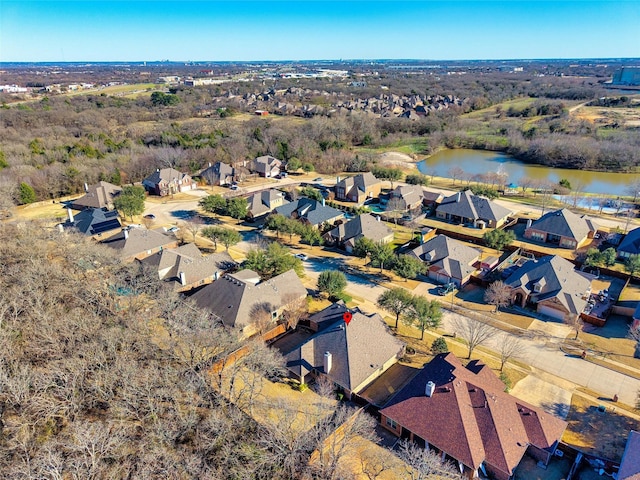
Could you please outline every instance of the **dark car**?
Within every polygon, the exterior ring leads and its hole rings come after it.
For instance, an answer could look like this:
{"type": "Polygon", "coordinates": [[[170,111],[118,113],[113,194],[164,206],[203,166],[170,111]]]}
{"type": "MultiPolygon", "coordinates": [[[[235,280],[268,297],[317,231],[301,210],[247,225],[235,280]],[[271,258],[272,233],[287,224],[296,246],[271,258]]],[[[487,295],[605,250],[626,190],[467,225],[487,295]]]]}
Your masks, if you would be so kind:
{"type": "Polygon", "coordinates": [[[143,218],[151,220],[155,220],[156,218],[154,214],[147,214],[146,216],[145,214],[143,218]]]}

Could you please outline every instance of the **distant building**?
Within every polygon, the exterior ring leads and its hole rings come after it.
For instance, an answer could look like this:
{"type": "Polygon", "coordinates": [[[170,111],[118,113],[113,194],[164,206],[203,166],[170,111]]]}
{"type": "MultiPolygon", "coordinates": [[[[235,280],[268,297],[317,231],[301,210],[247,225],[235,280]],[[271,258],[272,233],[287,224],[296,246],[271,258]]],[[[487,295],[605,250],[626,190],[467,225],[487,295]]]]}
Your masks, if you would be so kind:
{"type": "Polygon", "coordinates": [[[379,217],[375,217],[368,213],[360,215],[345,223],[343,223],[325,234],[324,238],[330,244],[337,245],[345,249],[348,253],[352,252],[357,240],[364,237],[376,243],[388,243],[394,240],[394,231],[384,223],[379,221],[379,217]]]}
{"type": "Polygon", "coordinates": [[[615,72],[612,79],[612,85],[640,86],[640,66],[626,66],[628,67],[623,67],[615,72]]]}
{"type": "Polygon", "coordinates": [[[577,215],[565,208],[560,210],[548,212],[539,219],[532,223],[524,232],[524,237],[536,241],[557,245],[562,248],[576,249],[584,245],[587,241],[593,237],[598,227],[590,217],[577,215]]]}
{"type": "Polygon", "coordinates": [[[158,230],[150,230],[142,228],[133,228],[131,229],[126,229],[102,241],[102,243],[116,250],[123,261],[129,261],[140,260],[152,255],[166,248],[175,248],[179,245],[175,236],[165,234],[158,230]]]}
{"type": "Polygon", "coordinates": [[[498,204],[484,197],[475,195],[469,190],[456,193],[444,199],[436,208],[436,214],[437,218],[449,221],[455,223],[460,223],[474,226],[480,228],[486,226],[492,228],[499,228],[505,223],[512,212],[498,204]]]}
{"type": "Polygon", "coordinates": [[[354,176],[348,177],[338,181],[335,186],[335,199],[341,201],[350,201],[363,204],[365,200],[378,197],[380,195],[382,184],[372,173],[366,172],[354,176]]]}
{"type": "Polygon", "coordinates": [[[216,186],[220,186],[229,185],[233,182],[235,174],[234,168],[231,166],[222,162],[217,162],[212,165],[210,163],[208,167],[199,174],[209,185],[216,186]]]}
{"type": "Polygon", "coordinates": [[[113,234],[115,230],[119,230],[122,228],[117,211],[107,211],[97,208],[88,208],[74,215],[70,209],[68,209],[68,220],[61,226],[65,229],[71,228],[85,235],[92,236],[98,239],[109,234],[113,234]]]}
{"type": "Polygon", "coordinates": [[[110,210],[113,209],[113,200],[121,193],[122,188],[116,185],[103,181],[101,181],[96,184],[86,187],[86,194],[83,196],[70,202],[69,205],[70,207],[78,210],[82,210],[86,208],[94,208],[110,210]]]}

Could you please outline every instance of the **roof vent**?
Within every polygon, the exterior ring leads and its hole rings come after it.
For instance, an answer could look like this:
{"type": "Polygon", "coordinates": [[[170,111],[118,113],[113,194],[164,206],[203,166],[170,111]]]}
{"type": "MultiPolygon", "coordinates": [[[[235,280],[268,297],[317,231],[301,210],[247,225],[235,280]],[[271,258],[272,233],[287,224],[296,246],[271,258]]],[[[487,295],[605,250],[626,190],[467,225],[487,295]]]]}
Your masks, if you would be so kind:
{"type": "Polygon", "coordinates": [[[433,394],[435,390],[435,383],[432,381],[428,381],[426,385],[425,391],[425,395],[430,398],[433,394]]]}

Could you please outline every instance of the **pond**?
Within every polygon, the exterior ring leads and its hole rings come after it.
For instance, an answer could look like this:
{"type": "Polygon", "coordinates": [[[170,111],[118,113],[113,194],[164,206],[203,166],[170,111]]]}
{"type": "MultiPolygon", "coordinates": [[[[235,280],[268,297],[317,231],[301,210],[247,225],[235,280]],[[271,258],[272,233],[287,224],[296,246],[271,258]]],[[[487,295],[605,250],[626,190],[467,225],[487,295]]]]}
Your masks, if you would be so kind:
{"type": "Polygon", "coordinates": [[[617,196],[630,195],[628,191],[630,184],[640,176],[636,174],[607,172],[599,172],[554,168],[525,163],[506,154],[501,153],[467,149],[450,149],[441,151],[426,159],[419,162],[417,166],[421,173],[428,175],[434,172],[436,176],[449,177],[448,170],[453,167],[459,167],[467,174],[475,175],[491,172],[502,172],[508,176],[507,183],[517,184],[521,178],[527,177],[537,181],[546,180],[556,184],[562,179],[568,179],[574,188],[579,186],[582,192],[597,193],[617,196]]]}

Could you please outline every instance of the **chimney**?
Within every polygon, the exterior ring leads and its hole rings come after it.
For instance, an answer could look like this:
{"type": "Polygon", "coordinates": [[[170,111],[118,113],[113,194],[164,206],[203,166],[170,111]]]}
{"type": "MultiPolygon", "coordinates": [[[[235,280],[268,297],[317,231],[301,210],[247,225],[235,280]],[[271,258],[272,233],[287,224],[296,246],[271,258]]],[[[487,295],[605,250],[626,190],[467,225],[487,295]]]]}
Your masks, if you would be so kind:
{"type": "Polygon", "coordinates": [[[381,221],[381,217],[379,216],[376,217],[376,218],[379,223],[381,221]]]}
{"type": "Polygon", "coordinates": [[[129,236],[129,232],[128,229],[125,229],[123,230],[124,234],[124,239],[127,240],[129,236]]]}
{"type": "Polygon", "coordinates": [[[85,192],[88,192],[88,185],[85,181],[84,186],[85,192]]]}
{"type": "Polygon", "coordinates": [[[427,397],[431,397],[433,394],[435,390],[435,383],[432,381],[430,381],[426,383],[425,393],[427,397]]]}
{"type": "Polygon", "coordinates": [[[324,369],[324,373],[327,374],[331,371],[332,365],[332,354],[328,351],[324,353],[324,365],[323,363],[324,369]]]}
{"type": "Polygon", "coordinates": [[[456,202],[460,202],[461,198],[461,192],[458,192],[457,194],[457,198],[456,202]]]}
{"type": "Polygon", "coordinates": [[[325,199],[323,196],[322,201],[322,206],[325,206],[325,199]]]}
{"type": "Polygon", "coordinates": [[[160,169],[158,168],[155,170],[158,172],[160,172],[160,169]]]}
{"type": "Polygon", "coordinates": [[[529,229],[531,227],[532,223],[532,219],[528,219],[526,223],[526,229],[529,229]]]}
{"type": "Polygon", "coordinates": [[[73,224],[74,222],[74,216],[72,211],[71,208],[67,208],[68,217],[69,223],[73,224]]]}
{"type": "Polygon", "coordinates": [[[186,276],[185,272],[181,271],[179,274],[180,282],[182,286],[186,286],[186,276]]]}
{"type": "Polygon", "coordinates": [[[211,166],[212,168],[212,165],[210,161],[208,164],[209,169],[211,166]]]}
{"type": "Polygon", "coordinates": [[[340,176],[337,176],[336,179],[336,184],[340,182],[340,176]]]}
{"type": "Polygon", "coordinates": [[[57,227],[60,233],[64,232],[64,228],[63,224],[58,224],[57,227]]]}

